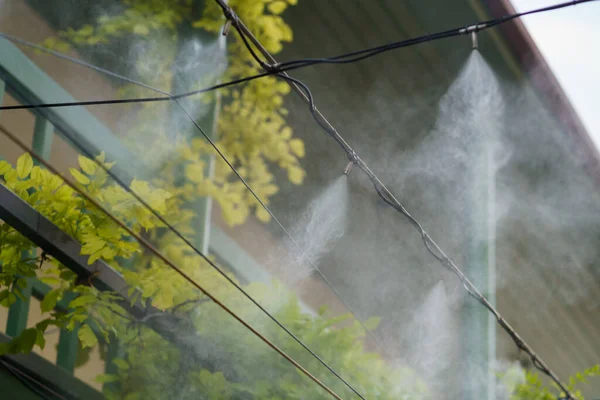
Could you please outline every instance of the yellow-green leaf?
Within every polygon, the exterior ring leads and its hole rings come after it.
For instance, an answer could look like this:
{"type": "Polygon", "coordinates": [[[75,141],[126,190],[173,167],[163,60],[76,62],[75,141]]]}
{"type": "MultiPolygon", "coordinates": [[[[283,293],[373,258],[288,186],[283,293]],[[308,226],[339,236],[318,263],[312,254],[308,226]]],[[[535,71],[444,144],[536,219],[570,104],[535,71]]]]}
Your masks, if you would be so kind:
{"type": "Polygon", "coordinates": [[[93,236],[87,236],[88,240],[85,240],[85,243],[81,250],[81,254],[93,254],[99,252],[105,246],[106,242],[97,237],[93,236]]]}
{"type": "Polygon", "coordinates": [[[365,328],[371,331],[376,329],[379,326],[381,319],[380,317],[370,317],[363,323],[365,328]]]}
{"type": "Polygon", "coordinates": [[[81,307],[92,303],[96,300],[95,296],[91,295],[82,295],[84,296],[80,296],[73,300],[69,303],[68,307],[71,308],[81,307]]]}
{"type": "Polygon", "coordinates": [[[116,358],[112,360],[112,363],[116,365],[120,370],[128,370],[129,368],[129,364],[124,359],[116,358]]]}
{"type": "Polygon", "coordinates": [[[93,161],[86,157],[79,155],[78,158],[78,162],[80,167],[85,173],[89,175],[93,175],[96,172],[97,166],[93,161]]]}
{"type": "Polygon", "coordinates": [[[74,168],[70,168],[70,172],[72,176],[76,179],[76,181],[83,185],[87,185],[90,184],[90,179],[78,170],[74,168]]]}
{"type": "Polygon", "coordinates": [[[284,1],[280,0],[272,2],[268,6],[268,8],[270,12],[277,15],[282,13],[286,8],[288,4],[284,1]]]}
{"type": "Polygon", "coordinates": [[[18,343],[19,351],[24,354],[31,352],[33,347],[38,340],[38,330],[35,328],[28,328],[23,331],[20,336],[15,339],[18,343]]]}
{"type": "Polygon", "coordinates": [[[290,181],[294,184],[298,185],[302,184],[303,180],[304,180],[305,174],[304,170],[299,167],[294,166],[288,169],[288,177],[290,181]]]}
{"type": "Polygon", "coordinates": [[[301,158],[305,156],[305,149],[303,141],[299,139],[294,139],[290,140],[289,145],[291,150],[296,156],[301,158]]]}
{"type": "Polygon", "coordinates": [[[62,296],[62,291],[58,290],[54,290],[56,291],[51,291],[46,294],[41,302],[40,306],[42,312],[49,312],[53,310],[55,308],[58,301],[62,296]]]}
{"type": "Polygon", "coordinates": [[[31,157],[28,153],[25,153],[18,158],[16,172],[17,170],[17,176],[21,179],[23,179],[27,177],[30,173],[33,167],[33,161],[31,157]]]}
{"type": "Polygon", "coordinates": [[[270,214],[263,208],[261,207],[256,210],[256,217],[262,222],[266,223],[270,221],[271,218],[270,214]]]}
{"type": "Polygon", "coordinates": [[[89,325],[82,325],[78,332],[78,337],[80,341],[83,348],[92,347],[96,345],[98,341],[96,336],[92,330],[89,325]]]}
{"type": "Polygon", "coordinates": [[[133,31],[135,34],[142,35],[144,36],[149,34],[149,30],[147,26],[145,25],[140,24],[136,24],[133,29],[133,31]]]}
{"type": "Polygon", "coordinates": [[[95,377],[95,380],[100,383],[106,383],[115,382],[119,380],[119,378],[117,375],[107,374],[102,374],[95,377]]]}
{"type": "Polygon", "coordinates": [[[11,165],[7,162],[3,160],[1,160],[0,163],[0,175],[3,175],[12,169],[11,165]]]}
{"type": "Polygon", "coordinates": [[[36,344],[42,349],[44,349],[46,343],[44,335],[44,332],[40,330],[36,330],[37,333],[36,338],[36,344]]]}

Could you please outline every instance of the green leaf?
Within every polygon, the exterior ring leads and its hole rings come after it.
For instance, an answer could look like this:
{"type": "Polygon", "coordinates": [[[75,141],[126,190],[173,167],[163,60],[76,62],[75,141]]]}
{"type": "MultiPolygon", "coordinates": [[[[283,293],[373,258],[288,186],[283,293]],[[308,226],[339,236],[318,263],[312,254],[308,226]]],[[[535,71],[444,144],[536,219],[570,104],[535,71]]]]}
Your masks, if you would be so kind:
{"type": "Polygon", "coordinates": [[[112,360],[112,363],[116,365],[120,370],[128,370],[130,367],[128,363],[124,359],[116,358],[112,360]]]}
{"type": "Polygon", "coordinates": [[[136,24],[133,29],[133,33],[140,35],[145,36],[149,34],[149,30],[147,26],[145,25],[140,24],[136,24]]]}
{"type": "Polygon", "coordinates": [[[80,28],[79,33],[80,35],[84,36],[88,36],[92,34],[94,30],[94,27],[91,25],[87,24],[80,28]]]}
{"type": "Polygon", "coordinates": [[[97,166],[95,162],[86,157],[79,155],[78,158],[78,162],[80,167],[85,173],[89,175],[93,175],[96,172],[97,166]]]}
{"type": "Polygon", "coordinates": [[[0,343],[0,356],[3,355],[8,354],[10,350],[10,346],[11,347],[9,343],[0,343]]]}
{"type": "Polygon", "coordinates": [[[42,332],[45,332],[47,328],[53,321],[50,319],[45,319],[36,324],[36,328],[42,332]]]}
{"type": "Polygon", "coordinates": [[[94,347],[98,342],[97,338],[90,326],[86,324],[81,326],[78,332],[78,337],[80,341],[83,348],[90,347],[94,347]]]}
{"type": "Polygon", "coordinates": [[[22,179],[26,178],[30,173],[34,165],[31,157],[28,152],[18,157],[16,170],[18,178],[22,179]]]}
{"type": "Polygon", "coordinates": [[[119,381],[119,377],[117,375],[107,374],[102,374],[95,377],[95,380],[100,383],[108,383],[115,382],[119,381]]]}
{"type": "Polygon", "coordinates": [[[42,277],[38,279],[40,280],[40,281],[50,286],[59,285],[61,282],[61,280],[57,278],[53,277],[42,277]]]}
{"type": "Polygon", "coordinates": [[[46,343],[43,331],[36,329],[37,335],[35,344],[37,345],[42,349],[44,349],[46,343]]]}
{"type": "Polygon", "coordinates": [[[28,328],[23,331],[20,336],[16,338],[16,344],[18,351],[24,354],[31,352],[31,351],[38,340],[38,330],[35,328],[28,328]]]}
{"type": "Polygon", "coordinates": [[[371,317],[364,321],[363,326],[364,324],[365,328],[371,331],[376,329],[379,325],[381,321],[381,318],[379,317],[371,317]]]}
{"type": "Polygon", "coordinates": [[[56,306],[57,302],[59,301],[62,296],[62,291],[60,290],[55,290],[48,292],[44,297],[40,305],[42,313],[43,312],[49,312],[53,310],[56,306]]]}
{"type": "Polygon", "coordinates": [[[87,185],[91,182],[89,178],[83,174],[78,170],[74,168],[70,168],[69,170],[71,174],[76,180],[79,183],[83,185],[87,185]]]}
{"type": "Polygon", "coordinates": [[[324,316],[327,311],[328,307],[328,306],[324,304],[320,307],[319,307],[318,311],[318,315],[322,317],[323,316],[324,316]]]}
{"type": "Polygon", "coordinates": [[[285,1],[279,0],[278,1],[274,1],[268,5],[268,8],[270,12],[276,15],[278,15],[282,13],[286,8],[287,7],[287,3],[285,1]]]}
{"type": "Polygon", "coordinates": [[[71,301],[68,306],[70,308],[75,308],[85,306],[90,304],[96,301],[96,297],[92,295],[82,295],[71,301]]]}
{"type": "Polygon", "coordinates": [[[68,269],[65,269],[60,272],[60,279],[67,281],[69,281],[75,278],[76,278],[77,275],[72,271],[68,269]]]}
{"type": "Polygon", "coordinates": [[[106,242],[101,239],[97,237],[92,235],[88,235],[86,238],[86,241],[84,245],[81,250],[82,255],[83,254],[93,254],[99,252],[105,246],[106,242]]]}
{"type": "Polygon", "coordinates": [[[141,395],[139,392],[133,392],[126,395],[124,400],[139,400],[141,395]]]}

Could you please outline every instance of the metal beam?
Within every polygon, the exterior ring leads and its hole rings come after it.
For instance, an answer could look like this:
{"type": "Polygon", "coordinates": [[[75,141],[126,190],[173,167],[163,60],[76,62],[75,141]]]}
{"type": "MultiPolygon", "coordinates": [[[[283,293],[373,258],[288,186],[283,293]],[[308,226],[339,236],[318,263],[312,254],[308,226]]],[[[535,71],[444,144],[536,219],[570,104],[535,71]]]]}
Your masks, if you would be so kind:
{"type": "MultiPolygon", "coordinates": [[[[39,115],[48,119],[55,125],[57,132],[67,140],[71,137],[83,146],[86,153],[95,155],[103,149],[109,158],[117,162],[113,170],[122,180],[129,181],[133,176],[142,177],[152,174],[152,170],[131,154],[116,136],[94,116],[83,107],[67,107],[56,109],[41,109],[34,111],[39,115]]],[[[0,80],[4,80],[8,91],[13,97],[24,104],[62,102],[71,102],[76,100],[72,96],[53,80],[14,45],[5,39],[0,38],[0,80]]]]}
{"type": "Polygon", "coordinates": [[[152,315],[145,324],[175,346],[190,356],[196,365],[201,365],[206,369],[212,372],[222,371],[228,380],[235,381],[239,380],[235,372],[233,359],[227,349],[220,347],[209,339],[198,334],[196,330],[186,317],[160,311],[150,306],[146,307],[139,301],[132,305],[129,303],[128,287],[121,274],[99,259],[91,265],[87,265],[87,257],[80,255],[81,245],[7,188],[0,184],[0,218],[24,235],[51,256],[73,271],[81,277],[90,278],[91,283],[101,290],[108,290],[120,294],[124,300],[121,304],[133,318],[143,321],[144,317],[152,315]]]}
{"type": "MultiPolygon", "coordinates": [[[[6,355],[1,358],[33,378],[41,382],[46,386],[59,393],[69,395],[65,398],[73,398],[95,400],[105,399],[103,395],[67,372],[60,369],[44,358],[32,352],[28,354],[6,355]]],[[[12,338],[0,333],[0,343],[8,343],[12,338]]]]}
{"type": "Polygon", "coordinates": [[[112,290],[127,298],[127,285],[120,274],[107,264],[99,260],[90,265],[87,264],[87,256],[80,255],[81,245],[34,209],[3,185],[0,185],[0,218],[13,227],[49,254],[80,276],[88,278],[92,277],[93,284],[103,290],[112,290]]]}

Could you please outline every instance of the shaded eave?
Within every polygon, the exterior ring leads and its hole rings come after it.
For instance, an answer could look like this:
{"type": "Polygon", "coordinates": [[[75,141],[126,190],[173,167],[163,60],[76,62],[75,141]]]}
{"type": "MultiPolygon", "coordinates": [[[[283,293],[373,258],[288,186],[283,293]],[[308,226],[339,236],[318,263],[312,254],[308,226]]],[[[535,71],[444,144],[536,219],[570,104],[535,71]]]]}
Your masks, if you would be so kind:
{"type": "MultiPolygon", "coordinates": [[[[584,157],[586,169],[599,185],[600,183],[600,155],[588,132],[553,72],[529,33],[521,19],[516,19],[499,26],[497,29],[522,70],[527,75],[533,86],[556,118],[568,134],[572,136],[576,145],[584,157]]],[[[482,0],[493,19],[517,12],[509,0],[482,0]]]]}

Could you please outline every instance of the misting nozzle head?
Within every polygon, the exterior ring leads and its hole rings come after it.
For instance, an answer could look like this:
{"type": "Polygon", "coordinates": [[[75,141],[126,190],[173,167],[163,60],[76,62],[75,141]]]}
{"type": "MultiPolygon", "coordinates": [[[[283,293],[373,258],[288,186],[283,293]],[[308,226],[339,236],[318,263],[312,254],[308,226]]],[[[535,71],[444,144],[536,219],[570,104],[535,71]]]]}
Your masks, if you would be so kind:
{"type": "Polygon", "coordinates": [[[477,33],[476,31],[472,31],[471,34],[472,44],[472,48],[474,49],[478,49],[478,40],[477,33]]]}
{"type": "Polygon", "coordinates": [[[348,175],[350,172],[354,164],[354,161],[350,161],[346,167],[344,171],[344,175],[348,175]]]}

